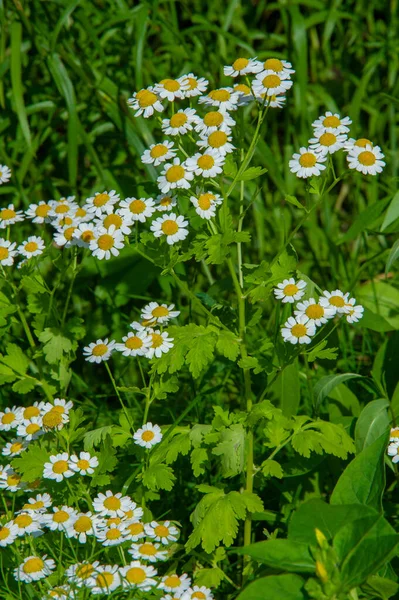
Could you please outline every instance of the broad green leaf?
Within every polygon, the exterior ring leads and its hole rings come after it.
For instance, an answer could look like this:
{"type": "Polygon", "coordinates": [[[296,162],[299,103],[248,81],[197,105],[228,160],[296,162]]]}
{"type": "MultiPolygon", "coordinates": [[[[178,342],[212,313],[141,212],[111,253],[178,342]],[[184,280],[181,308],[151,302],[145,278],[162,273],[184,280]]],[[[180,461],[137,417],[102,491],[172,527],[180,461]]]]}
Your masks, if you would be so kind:
{"type": "Polygon", "coordinates": [[[163,490],[170,491],[172,488],[176,479],[170,466],[160,463],[155,464],[151,464],[144,472],[143,477],[143,484],[151,490],[156,491],[161,489],[163,490]]]}
{"type": "Polygon", "coordinates": [[[247,181],[258,178],[259,177],[264,174],[268,171],[268,169],[260,167],[250,167],[245,171],[238,177],[237,181],[247,181]]]}
{"type": "Polygon", "coordinates": [[[11,464],[16,471],[22,475],[22,481],[27,482],[32,482],[37,479],[41,478],[43,474],[44,464],[49,461],[49,457],[50,455],[48,451],[36,444],[32,443],[26,450],[22,453],[20,457],[14,459],[11,464]]]}
{"type": "Polygon", "coordinates": [[[363,504],[372,507],[378,511],[382,511],[382,497],[385,486],[385,467],[384,460],[386,452],[388,440],[388,431],[361,451],[346,468],[340,477],[335,487],[330,500],[331,504],[363,504]]]}
{"type": "MultiPolygon", "coordinates": [[[[392,329],[399,330],[399,314],[397,308],[399,304],[399,290],[395,287],[381,280],[357,287],[355,293],[358,303],[363,305],[370,310],[373,314],[383,318],[389,323],[392,329]]],[[[364,319],[360,322],[363,324],[364,319]]]]}
{"type": "Polygon", "coordinates": [[[362,411],[357,421],[355,431],[355,441],[357,454],[372,443],[383,434],[389,430],[389,423],[390,423],[388,415],[389,402],[384,399],[379,400],[375,400],[367,404],[362,411]]]}
{"type": "Polygon", "coordinates": [[[304,582],[302,578],[293,574],[285,574],[281,575],[273,575],[266,577],[262,577],[250,583],[238,596],[236,600],[306,600],[302,590],[304,582]]]}
{"type": "Polygon", "coordinates": [[[385,231],[393,223],[399,218],[399,191],[397,191],[390,203],[381,226],[381,231],[385,231]]]}
{"type": "Polygon", "coordinates": [[[285,200],[296,207],[306,211],[306,208],[299,202],[295,196],[290,195],[286,195],[285,198],[285,200]]]}
{"type": "Polygon", "coordinates": [[[319,406],[323,401],[335,387],[351,379],[358,378],[362,377],[360,375],[353,373],[346,373],[344,374],[330,375],[321,378],[316,384],[314,388],[314,393],[316,401],[316,405],[319,406]]]}
{"type": "Polygon", "coordinates": [[[315,570],[315,563],[309,551],[308,544],[297,541],[292,541],[288,539],[270,539],[270,540],[259,542],[237,549],[238,553],[246,555],[261,563],[277,569],[295,572],[304,572],[313,573],[315,570]]]}
{"type": "Polygon", "coordinates": [[[284,416],[287,417],[295,416],[298,411],[300,400],[300,389],[299,372],[298,359],[296,359],[283,370],[280,376],[281,394],[281,403],[280,405],[284,416]]]}
{"type": "Polygon", "coordinates": [[[385,577],[381,577],[377,575],[372,575],[367,578],[366,583],[362,587],[363,590],[371,596],[373,595],[377,598],[384,600],[388,600],[399,592],[399,584],[395,581],[392,580],[385,577]]]}
{"type": "Polygon", "coordinates": [[[385,269],[385,273],[388,273],[393,265],[394,265],[399,258],[399,240],[396,240],[391,249],[387,260],[385,269]]]}

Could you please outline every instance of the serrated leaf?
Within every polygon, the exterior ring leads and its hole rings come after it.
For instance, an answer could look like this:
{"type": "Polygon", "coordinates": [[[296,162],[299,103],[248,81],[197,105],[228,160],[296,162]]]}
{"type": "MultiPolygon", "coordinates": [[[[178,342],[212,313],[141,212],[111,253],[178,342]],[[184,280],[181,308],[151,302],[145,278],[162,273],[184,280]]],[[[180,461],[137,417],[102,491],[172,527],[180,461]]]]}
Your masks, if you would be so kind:
{"type": "Polygon", "coordinates": [[[64,353],[69,353],[76,345],[70,339],[66,337],[56,328],[45,328],[39,335],[39,339],[44,345],[43,350],[46,360],[49,364],[54,364],[61,360],[64,353]]]}
{"type": "Polygon", "coordinates": [[[299,202],[295,196],[287,195],[286,194],[285,199],[286,201],[295,206],[301,209],[306,211],[305,207],[299,202]]]}
{"type": "Polygon", "coordinates": [[[42,474],[43,474],[44,464],[49,461],[50,454],[43,448],[35,444],[31,444],[22,454],[20,457],[16,458],[12,461],[12,465],[22,476],[22,481],[27,482],[32,482],[37,479],[41,478],[42,474]]]}
{"type": "Polygon", "coordinates": [[[338,348],[326,348],[328,341],[324,340],[313,348],[311,350],[308,355],[308,362],[313,362],[316,360],[333,360],[337,358],[337,354],[338,348]]]}
{"type": "Polygon", "coordinates": [[[176,478],[173,473],[171,467],[161,463],[155,464],[150,464],[143,474],[143,484],[148,488],[153,491],[161,489],[168,491],[172,489],[176,478]]]}
{"type": "Polygon", "coordinates": [[[15,392],[21,394],[25,394],[33,390],[36,384],[35,380],[31,378],[25,378],[17,381],[13,384],[12,389],[15,392]]]}
{"type": "Polygon", "coordinates": [[[243,472],[245,461],[245,443],[246,435],[242,424],[236,424],[221,431],[220,436],[220,440],[216,446],[212,449],[212,454],[221,457],[220,462],[223,477],[231,477],[243,472]]]}
{"type": "Polygon", "coordinates": [[[236,360],[240,350],[238,341],[237,337],[234,333],[229,331],[221,330],[218,335],[216,346],[217,351],[221,354],[227,358],[232,361],[236,360]]]}
{"type": "Polygon", "coordinates": [[[251,167],[247,169],[237,178],[237,181],[247,181],[258,178],[259,177],[264,174],[268,171],[268,169],[260,167],[251,167]]]}
{"type": "Polygon", "coordinates": [[[104,426],[91,431],[87,432],[84,437],[84,445],[85,451],[91,450],[95,446],[97,446],[105,439],[107,435],[112,435],[114,428],[113,424],[112,425],[104,426]]]}
{"type": "Polygon", "coordinates": [[[292,440],[292,446],[298,453],[307,458],[310,457],[311,451],[321,455],[324,452],[331,454],[345,460],[349,453],[354,453],[355,449],[353,440],[348,435],[342,425],[338,425],[327,421],[314,421],[295,433],[292,440]]]}
{"type": "Polygon", "coordinates": [[[199,477],[201,475],[205,473],[205,469],[202,464],[208,461],[208,451],[204,448],[199,447],[193,449],[191,453],[190,460],[193,471],[195,477],[199,477]]]}
{"type": "Polygon", "coordinates": [[[281,465],[276,461],[269,459],[267,459],[262,463],[261,468],[263,475],[267,476],[271,476],[279,478],[283,478],[283,471],[281,465]]]}

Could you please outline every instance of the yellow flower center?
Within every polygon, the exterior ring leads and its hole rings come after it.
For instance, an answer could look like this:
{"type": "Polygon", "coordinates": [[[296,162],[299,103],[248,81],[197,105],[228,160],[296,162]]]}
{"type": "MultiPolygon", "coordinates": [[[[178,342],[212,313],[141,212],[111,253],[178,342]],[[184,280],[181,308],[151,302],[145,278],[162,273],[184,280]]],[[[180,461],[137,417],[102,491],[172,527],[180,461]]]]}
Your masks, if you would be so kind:
{"type": "Polygon", "coordinates": [[[160,200],[160,206],[170,206],[172,203],[172,198],[170,196],[166,196],[160,200]]]}
{"type": "Polygon", "coordinates": [[[212,156],[208,155],[203,155],[198,158],[197,163],[200,168],[204,170],[208,170],[212,168],[214,166],[215,162],[214,158],[212,156]]]}
{"type": "Polygon", "coordinates": [[[398,437],[399,439],[399,430],[393,430],[392,432],[391,430],[390,437],[398,437]]]}
{"type": "Polygon", "coordinates": [[[220,112],[216,111],[211,111],[205,115],[203,120],[204,124],[208,127],[219,126],[223,123],[224,119],[224,117],[220,112]]]}
{"type": "Polygon", "coordinates": [[[36,433],[36,432],[40,430],[40,426],[39,425],[35,423],[30,423],[26,428],[26,433],[30,435],[32,435],[36,433]]]}
{"type": "Polygon", "coordinates": [[[9,256],[9,252],[7,248],[3,247],[0,247],[0,260],[4,260],[5,259],[9,256]]]}
{"type": "Polygon", "coordinates": [[[64,414],[65,410],[65,407],[62,405],[58,405],[60,404],[56,405],[50,410],[52,410],[61,414],[64,414]]]}
{"type": "Polygon", "coordinates": [[[192,594],[191,599],[206,600],[206,596],[203,592],[199,591],[197,591],[192,594]]]}
{"type": "Polygon", "coordinates": [[[215,148],[219,148],[225,145],[227,141],[228,137],[226,133],[221,131],[215,131],[208,136],[208,143],[211,147],[215,148]]]}
{"type": "Polygon", "coordinates": [[[169,311],[166,307],[162,306],[158,306],[152,310],[152,315],[157,318],[162,317],[168,316],[169,315],[169,311]]]}
{"type": "Polygon", "coordinates": [[[101,207],[103,206],[109,201],[110,197],[107,193],[102,193],[96,195],[93,200],[93,205],[97,207],[101,207]]]}
{"type": "Polygon", "coordinates": [[[88,470],[86,469],[90,468],[90,463],[88,460],[84,459],[80,459],[77,461],[77,465],[79,469],[88,470]]]}
{"type": "Polygon", "coordinates": [[[364,151],[359,154],[358,159],[361,164],[365,166],[370,166],[374,165],[376,161],[376,157],[375,156],[372,152],[368,151],[364,151]]]}
{"type": "Polygon", "coordinates": [[[311,153],[307,152],[305,152],[300,156],[299,161],[300,165],[305,168],[309,168],[314,167],[317,161],[317,159],[315,155],[311,153]]]}
{"type": "Polygon", "coordinates": [[[128,526],[127,528],[131,534],[132,536],[137,535],[143,532],[144,530],[144,526],[140,523],[136,522],[138,523],[133,523],[128,526]]]}
{"type": "Polygon", "coordinates": [[[266,88],[275,88],[279,86],[281,82],[281,81],[280,77],[274,74],[270,74],[272,75],[267,75],[263,80],[263,86],[266,88]]]}
{"type": "Polygon", "coordinates": [[[70,207],[66,204],[60,204],[56,206],[55,211],[56,214],[63,214],[67,213],[70,209],[70,207]]]}
{"type": "MultiPolygon", "coordinates": [[[[163,156],[168,153],[168,149],[165,145],[161,144],[157,144],[150,150],[150,154],[152,158],[159,158],[163,156]]],[[[171,118],[171,122],[172,124],[172,120],[171,118]]]]}
{"type": "Polygon", "coordinates": [[[165,79],[160,82],[167,91],[171,92],[175,92],[179,90],[181,86],[180,85],[178,81],[171,79],[165,79]]]}
{"type": "Polygon", "coordinates": [[[354,145],[358,147],[364,148],[368,145],[371,145],[369,146],[373,147],[373,145],[371,141],[365,138],[361,138],[357,140],[354,145]]]}
{"type": "Polygon", "coordinates": [[[38,217],[42,217],[43,218],[47,216],[51,208],[50,206],[46,204],[38,205],[35,211],[35,215],[38,217]]]}
{"type": "Polygon", "coordinates": [[[151,441],[155,436],[154,432],[150,430],[145,430],[142,434],[142,436],[141,436],[144,441],[147,442],[151,441]]]}
{"type": "Polygon", "coordinates": [[[146,208],[146,205],[144,201],[139,199],[134,199],[129,205],[129,210],[134,214],[140,214],[144,212],[146,208]]]}
{"type": "Polygon", "coordinates": [[[340,296],[331,296],[329,299],[330,306],[331,305],[337,307],[341,307],[345,306],[345,302],[343,298],[340,296]]]}
{"type": "Polygon", "coordinates": [[[0,218],[4,220],[8,220],[12,219],[16,217],[16,213],[14,210],[10,209],[4,209],[0,211],[0,218]]]}
{"type": "Polygon", "coordinates": [[[8,538],[10,534],[10,529],[5,526],[0,528],[0,541],[8,538]]]}
{"type": "Polygon", "coordinates": [[[177,128],[182,126],[186,124],[188,120],[187,114],[179,112],[177,113],[171,117],[170,122],[170,126],[173,128],[177,128]]]}
{"type": "Polygon", "coordinates": [[[270,70],[274,71],[278,73],[284,70],[284,66],[281,60],[274,58],[270,58],[272,59],[268,59],[264,62],[264,66],[265,70],[270,70]]]}
{"type": "Polygon", "coordinates": [[[239,71],[244,69],[248,66],[249,62],[249,60],[245,58],[239,58],[234,61],[232,67],[233,65],[234,70],[239,71]]]}
{"type": "Polygon", "coordinates": [[[109,234],[102,234],[98,239],[97,243],[99,248],[106,251],[106,250],[110,250],[114,245],[114,238],[109,234]]]}
{"type": "Polygon", "coordinates": [[[163,339],[161,334],[159,334],[153,333],[152,335],[151,333],[152,341],[152,348],[157,348],[161,346],[163,342],[163,339]]]}
{"type": "Polygon", "coordinates": [[[44,568],[45,564],[44,561],[39,558],[29,558],[24,564],[22,569],[26,574],[35,573],[40,571],[44,568]]]}
{"type": "Polygon", "coordinates": [[[36,406],[29,406],[24,409],[23,415],[24,419],[31,419],[32,417],[39,416],[40,414],[40,409],[36,406]]]}
{"type": "Polygon", "coordinates": [[[293,336],[299,338],[306,335],[307,331],[307,327],[305,325],[301,324],[297,324],[292,327],[291,332],[293,336]]]}
{"type": "Polygon", "coordinates": [[[34,503],[28,503],[23,506],[23,509],[27,509],[36,510],[44,507],[44,502],[42,501],[38,501],[34,503]]]}
{"type": "Polygon", "coordinates": [[[16,416],[13,412],[8,412],[3,415],[1,420],[3,424],[10,424],[15,420],[16,416]]]}
{"type": "Polygon", "coordinates": [[[324,316],[324,308],[318,304],[311,304],[306,308],[305,313],[310,319],[318,319],[324,316]]]}
{"type": "Polygon", "coordinates": [[[145,108],[151,106],[155,104],[157,100],[157,98],[156,94],[148,90],[141,90],[136,94],[136,98],[141,108],[145,108]]]}
{"type": "Polygon", "coordinates": [[[121,508],[121,503],[120,499],[114,496],[109,496],[111,497],[107,497],[104,501],[104,507],[110,510],[117,510],[121,508]]]}
{"type": "Polygon", "coordinates": [[[166,179],[169,183],[173,183],[178,181],[184,178],[185,172],[184,168],[179,165],[175,165],[171,167],[167,171],[166,175],[166,179]]]}
{"type": "Polygon", "coordinates": [[[59,510],[54,514],[52,518],[55,523],[62,523],[66,522],[69,518],[69,514],[65,511],[63,510],[59,510]]]}
{"type": "Polygon", "coordinates": [[[92,528],[92,521],[90,517],[84,516],[80,516],[75,522],[73,526],[75,530],[79,533],[84,533],[88,531],[92,528]]]}
{"type": "Polygon", "coordinates": [[[64,460],[59,460],[53,464],[53,472],[57,474],[62,474],[68,470],[68,462],[64,460]]]}
{"type": "Polygon", "coordinates": [[[145,555],[153,556],[157,553],[157,549],[156,548],[152,543],[148,542],[146,542],[140,546],[139,551],[140,554],[145,555]]]}
{"type": "Polygon", "coordinates": [[[219,102],[225,102],[229,100],[231,96],[230,92],[227,90],[222,89],[218,90],[214,90],[210,92],[209,92],[208,96],[213,100],[219,102]]]}
{"type": "Polygon", "coordinates": [[[299,289],[296,284],[289,284],[284,287],[283,292],[286,296],[292,296],[296,294],[299,290],[299,289]]]}
{"type": "Polygon", "coordinates": [[[187,81],[189,86],[189,90],[192,90],[197,88],[198,86],[197,80],[194,78],[189,77],[185,80],[187,81]]]}
{"type": "Polygon", "coordinates": [[[65,217],[61,219],[60,219],[58,223],[59,226],[62,227],[66,226],[67,225],[71,225],[73,221],[74,220],[70,217],[65,217]]]}
{"type": "Polygon", "coordinates": [[[23,444],[20,442],[16,442],[12,444],[10,448],[11,453],[17,453],[21,451],[23,447],[23,444]]]}
{"type": "Polygon", "coordinates": [[[97,344],[92,350],[92,355],[97,356],[103,356],[107,353],[108,349],[108,346],[105,344],[97,344]]]}
{"type": "Polygon", "coordinates": [[[154,530],[155,534],[160,537],[167,537],[169,534],[169,528],[163,525],[159,525],[154,528],[154,530]]]}
{"type": "Polygon", "coordinates": [[[51,598],[61,598],[64,596],[65,598],[65,589],[59,588],[54,588],[48,592],[48,593],[51,598]]]}
{"type": "Polygon", "coordinates": [[[81,218],[81,217],[85,217],[87,213],[87,211],[81,207],[79,207],[76,211],[75,216],[81,218]]]}
{"type": "Polygon", "coordinates": [[[132,567],[127,571],[125,576],[127,580],[129,583],[138,584],[142,583],[146,579],[146,575],[145,571],[141,568],[136,567],[132,567]]]}
{"type": "Polygon", "coordinates": [[[114,575],[107,571],[106,572],[100,573],[96,578],[96,582],[97,586],[104,588],[109,588],[112,584],[114,580],[114,575]]]}
{"type": "Polygon", "coordinates": [[[30,515],[26,514],[20,514],[14,519],[14,523],[20,528],[25,528],[32,524],[33,520],[33,519],[30,515]]]}
{"type": "Polygon", "coordinates": [[[69,241],[72,239],[74,231],[76,230],[76,227],[70,227],[65,230],[64,231],[64,235],[65,239],[69,241]]]}
{"type": "Polygon", "coordinates": [[[162,223],[161,228],[164,234],[167,235],[173,235],[177,233],[179,229],[178,225],[175,220],[167,219],[162,223]]]}
{"type": "Polygon", "coordinates": [[[109,529],[106,533],[106,538],[109,540],[114,540],[119,539],[122,535],[121,531],[120,530],[116,528],[111,528],[113,529],[109,529]]]}
{"type": "Polygon", "coordinates": [[[13,487],[19,485],[21,478],[22,477],[15,473],[13,473],[7,477],[7,485],[11,487],[13,487]]]}
{"type": "Polygon", "coordinates": [[[198,203],[199,207],[203,210],[207,210],[210,208],[215,197],[213,194],[209,193],[205,193],[200,195],[198,199],[198,203]]]}
{"type": "Polygon", "coordinates": [[[333,115],[332,116],[328,116],[324,118],[323,123],[324,126],[328,128],[334,128],[338,127],[341,123],[340,119],[337,117],[333,115]]]}
{"type": "Polygon", "coordinates": [[[38,244],[36,242],[32,242],[32,241],[26,244],[24,249],[29,253],[31,253],[35,252],[38,248],[38,244]]]}
{"type": "Polygon", "coordinates": [[[134,350],[139,349],[143,346],[143,341],[137,336],[131,336],[126,340],[125,344],[126,348],[134,350]]]}
{"type": "Polygon", "coordinates": [[[250,88],[245,84],[238,84],[234,86],[234,91],[237,92],[241,92],[245,94],[243,95],[249,95],[251,92],[250,88]]]}
{"type": "Polygon", "coordinates": [[[87,579],[91,576],[94,571],[94,567],[90,564],[84,564],[79,566],[76,570],[76,576],[81,579],[87,579]]]}
{"type": "Polygon", "coordinates": [[[46,427],[51,429],[56,427],[62,423],[62,417],[59,411],[57,411],[53,409],[50,409],[43,417],[43,425],[46,427]]]}
{"type": "Polygon", "coordinates": [[[321,145],[326,146],[331,146],[336,143],[337,139],[335,135],[327,132],[327,133],[322,134],[319,139],[321,145]]]}
{"type": "Polygon", "coordinates": [[[82,238],[83,242],[88,243],[93,240],[95,236],[92,230],[85,230],[81,235],[81,240],[82,238]]]}
{"type": "Polygon", "coordinates": [[[107,519],[106,523],[109,528],[112,524],[119,525],[122,521],[122,519],[118,517],[111,517],[107,519]]]}

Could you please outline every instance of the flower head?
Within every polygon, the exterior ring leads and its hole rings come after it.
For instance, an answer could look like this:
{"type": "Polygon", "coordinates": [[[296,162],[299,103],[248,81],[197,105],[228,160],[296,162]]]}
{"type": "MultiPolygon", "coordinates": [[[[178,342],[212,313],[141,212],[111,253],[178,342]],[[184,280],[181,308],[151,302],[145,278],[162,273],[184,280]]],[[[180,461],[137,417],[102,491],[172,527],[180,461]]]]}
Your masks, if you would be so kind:
{"type": "Polygon", "coordinates": [[[25,583],[30,583],[44,578],[50,575],[55,568],[55,563],[53,559],[47,559],[47,554],[41,557],[35,556],[30,556],[24,559],[23,563],[19,567],[14,570],[14,576],[17,581],[21,581],[25,583]]]}
{"type": "Polygon", "coordinates": [[[323,306],[319,303],[313,298],[309,299],[298,303],[294,311],[295,317],[300,317],[304,315],[309,318],[309,323],[313,323],[316,327],[326,323],[329,319],[333,318],[335,314],[335,310],[331,307],[323,306]]]}
{"type": "Polygon", "coordinates": [[[162,334],[160,330],[153,330],[149,330],[149,334],[151,338],[151,343],[146,354],[147,358],[151,359],[155,356],[156,358],[160,358],[163,353],[168,353],[173,346],[173,338],[169,337],[167,331],[162,331],[162,334]]]}
{"type": "Polygon", "coordinates": [[[275,297],[280,300],[284,303],[293,303],[298,300],[304,295],[306,286],[306,282],[302,280],[297,281],[293,278],[283,280],[283,282],[278,284],[274,291],[275,297]]]}
{"type": "Polygon", "coordinates": [[[335,129],[322,129],[314,131],[314,137],[309,140],[310,147],[313,151],[322,155],[332,154],[343,148],[347,137],[346,133],[338,133],[335,129]]]}
{"type": "Polygon", "coordinates": [[[151,344],[151,338],[145,330],[135,332],[130,332],[122,338],[122,343],[116,343],[115,348],[117,351],[122,352],[123,356],[145,356],[151,344]]]}
{"type": "Polygon", "coordinates": [[[98,458],[95,456],[91,456],[89,452],[80,452],[79,456],[75,455],[71,455],[69,462],[69,467],[74,471],[82,475],[92,475],[95,469],[99,464],[98,458]]]}
{"type": "Polygon", "coordinates": [[[43,478],[48,479],[54,479],[57,483],[61,482],[64,478],[68,478],[74,475],[74,472],[71,468],[68,453],[64,452],[49,457],[50,462],[46,462],[44,465],[43,478]]]}
{"type": "Polygon", "coordinates": [[[87,581],[87,586],[90,588],[91,594],[111,594],[114,590],[120,586],[121,582],[119,571],[119,567],[116,565],[106,565],[102,566],[98,566],[91,577],[87,581]]]}
{"type": "Polygon", "coordinates": [[[136,505],[129,496],[124,496],[119,492],[115,494],[108,489],[105,494],[101,493],[93,500],[93,505],[94,511],[98,513],[102,516],[123,517],[128,510],[135,510],[136,505]]]}
{"type": "Polygon", "coordinates": [[[366,145],[364,149],[358,146],[354,146],[348,151],[347,158],[349,169],[354,169],[366,175],[374,175],[381,173],[386,163],[382,160],[384,156],[379,146],[366,145]]]}
{"type": "Polygon", "coordinates": [[[0,237],[0,265],[5,266],[12,266],[14,262],[14,258],[18,255],[18,251],[16,248],[16,242],[11,242],[0,237]]]}
{"type": "Polygon", "coordinates": [[[206,90],[209,84],[208,80],[203,77],[196,77],[192,72],[179,78],[180,82],[184,91],[184,97],[189,98],[197,96],[201,96],[206,90]]]}
{"type": "Polygon", "coordinates": [[[86,199],[85,208],[89,214],[99,217],[104,214],[109,214],[113,212],[115,204],[119,202],[120,198],[119,193],[118,195],[114,189],[110,191],[105,191],[100,193],[96,192],[94,196],[86,199]]]}
{"type": "Polygon", "coordinates": [[[49,529],[53,531],[66,531],[71,525],[73,521],[77,518],[77,514],[76,510],[71,507],[65,505],[60,508],[56,507],[52,507],[52,512],[48,512],[42,516],[42,521],[45,526],[49,529]]]}
{"type": "Polygon", "coordinates": [[[5,547],[11,544],[15,541],[18,536],[18,526],[12,521],[7,522],[7,523],[0,525],[0,547],[5,547]]]}
{"type": "Polygon", "coordinates": [[[232,111],[237,109],[237,104],[239,99],[239,95],[231,87],[219,88],[221,89],[211,90],[206,96],[202,96],[199,100],[199,103],[203,103],[209,106],[217,107],[220,110],[232,111]]]}
{"type": "Polygon", "coordinates": [[[148,542],[140,543],[138,544],[134,543],[128,551],[132,556],[135,560],[144,560],[148,561],[152,563],[159,561],[163,561],[167,559],[167,552],[161,549],[160,544],[146,541],[148,542]]]}
{"type": "Polygon", "coordinates": [[[128,101],[128,105],[136,112],[134,116],[137,117],[143,115],[144,118],[148,118],[152,116],[156,110],[158,112],[163,112],[164,108],[158,94],[152,86],[134,93],[132,97],[128,101]]]}
{"type": "Polygon", "coordinates": [[[174,158],[176,154],[176,150],[172,141],[165,141],[164,142],[150,145],[150,147],[146,150],[144,152],[141,157],[141,161],[145,164],[154,164],[154,166],[158,166],[164,162],[174,158]]]}
{"type": "Polygon", "coordinates": [[[271,70],[261,72],[257,75],[255,80],[253,83],[253,90],[256,95],[265,94],[268,96],[274,96],[284,94],[292,87],[293,83],[289,78],[289,76],[284,74],[278,74],[271,70]]]}
{"type": "Polygon", "coordinates": [[[322,115],[316,120],[312,123],[312,127],[316,130],[332,131],[337,134],[345,133],[349,132],[349,126],[352,122],[350,118],[348,117],[341,118],[338,113],[332,113],[331,111],[327,111],[324,115],[322,115]]]}
{"type": "Polygon", "coordinates": [[[161,429],[158,425],[153,425],[150,421],[141,428],[136,431],[133,436],[134,443],[145,448],[149,449],[160,442],[162,440],[162,436],[161,429]]]}
{"type": "Polygon", "coordinates": [[[4,229],[11,225],[24,220],[24,216],[23,211],[16,211],[13,204],[9,204],[8,206],[0,209],[0,229],[4,229]]]}
{"type": "Polygon", "coordinates": [[[177,204],[177,196],[173,196],[169,194],[162,194],[158,195],[156,200],[157,200],[156,210],[162,212],[166,212],[172,210],[177,204]]]}
{"type": "Polygon", "coordinates": [[[196,210],[196,213],[202,218],[208,220],[212,218],[216,215],[216,207],[221,204],[222,204],[222,200],[218,194],[214,194],[210,192],[203,192],[196,196],[191,196],[190,199],[196,210]]]}
{"type": "Polygon", "coordinates": [[[195,110],[195,109],[189,108],[178,110],[170,119],[163,119],[162,124],[162,131],[167,135],[173,136],[182,135],[186,134],[188,131],[192,131],[193,127],[199,120],[199,118],[195,110]]]}
{"type": "MultiPolygon", "coordinates": [[[[195,131],[205,136],[219,130],[228,133],[230,133],[236,122],[230,115],[227,111],[223,110],[215,110],[207,112],[203,118],[199,119],[195,127],[195,131]]],[[[242,93],[239,89],[237,93],[242,93]]]]}
{"type": "Polygon", "coordinates": [[[122,578],[122,583],[124,588],[133,589],[138,589],[144,591],[148,591],[158,583],[154,578],[157,574],[155,568],[150,565],[146,565],[137,560],[132,562],[120,569],[120,574],[122,578]]]}
{"type": "Polygon", "coordinates": [[[170,319],[178,317],[181,312],[174,310],[174,304],[169,305],[165,304],[160,304],[156,302],[151,302],[143,307],[141,314],[141,318],[150,324],[160,323],[163,324],[167,323],[170,319]]]}
{"type": "Polygon", "coordinates": [[[11,172],[10,168],[5,165],[0,165],[0,185],[4,183],[8,182],[11,177],[11,172]]]}
{"type": "Polygon", "coordinates": [[[164,79],[158,83],[154,86],[154,90],[162,99],[166,99],[172,102],[176,99],[180,99],[184,98],[185,94],[183,83],[182,79],[164,79]]]}
{"type": "Polygon", "coordinates": [[[28,259],[38,255],[42,254],[45,248],[45,243],[42,237],[36,236],[31,236],[18,247],[18,253],[24,256],[28,259]]]}
{"type": "Polygon", "coordinates": [[[160,175],[157,180],[158,186],[161,192],[165,194],[171,190],[180,188],[189,189],[190,185],[190,181],[194,178],[194,174],[188,170],[186,164],[181,162],[179,158],[174,158],[173,163],[166,163],[160,175]]]}
{"type": "Polygon", "coordinates": [[[162,523],[159,523],[155,521],[150,522],[145,525],[145,531],[147,536],[165,545],[178,540],[179,534],[179,530],[173,525],[171,525],[170,521],[166,521],[162,523]]]}
{"type": "Polygon", "coordinates": [[[332,308],[335,312],[334,314],[338,313],[339,314],[348,313],[349,310],[348,305],[349,297],[349,293],[344,294],[341,290],[337,289],[330,292],[325,290],[319,300],[320,305],[327,308],[332,308]]]}
{"type": "Polygon", "coordinates": [[[168,244],[171,245],[183,240],[188,236],[188,231],[187,227],[188,223],[183,216],[177,216],[174,212],[169,214],[166,214],[159,217],[153,221],[150,227],[151,231],[153,232],[155,237],[165,236],[168,244]]]}
{"type": "Polygon", "coordinates": [[[257,61],[256,58],[249,59],[240,57],[235,60],[231,66],[224,66],[224,75],[234,77],[257,73],[263,69],[262,64],[257,61]]]}
{"type": "Polygon", "coordinates": [[[222,173],[225,160],[225,156],[216,149],[205,149],[204,153],[197,153],[193,156],[186,159],[186,163],[187,169],[194,172],[196,176],[201,176],[205,178],[214,177],[221,173],[222,173]]]}
{"type": "Polygon", "coordinates": [[[313,176],[319,176],[320,174],[326,167],[323,163],[326,161],[326,157],[316,152],[311,148],[301,147],[299,153],[295,153],[289,163],[290,171],[300,178],[307,178],[313,176]]]}
{"type": "Polygon", "coordinates": [[[231,142],[232,139],[230,135],[224,131],[218,130],[208,135],[206,133],[196,144],[200,147],[206,149],[207,152],[205,154],[209,156],[208,151],[213,150],[215,156],[218,152],[218,154],[224,156],[229,153],[233,152],[235,148],[231,142]]]}
{"type": "Polygon", "coordinates": [[[90,343],[89,346],[84,347],[83,352],[86,360],[90,362],[94,362],[98,363],[109,360],[114,349],[116,344],[115,340],[109,341],[108,338],[103,340],[99,339],[95,342],[90,343]]]}
{"type": "Polygon", "coordinates": [[[315,334],[316,330],[315,326],[306,315],[303,315],[295,318],[290,316],[280,331],[285,342],[289,342],[293,344],[307,344],[311,343],[311,337],[315,334]]]}
{"type": "Polygon", "coordinates": [[[152,216],[156,209],[154,200],[151,198],[138,198],[130,197],[121,202],[118,210],[118,214],[130,220],[130,224],[136,221],[139,221],[143,223],[152,216]]]}

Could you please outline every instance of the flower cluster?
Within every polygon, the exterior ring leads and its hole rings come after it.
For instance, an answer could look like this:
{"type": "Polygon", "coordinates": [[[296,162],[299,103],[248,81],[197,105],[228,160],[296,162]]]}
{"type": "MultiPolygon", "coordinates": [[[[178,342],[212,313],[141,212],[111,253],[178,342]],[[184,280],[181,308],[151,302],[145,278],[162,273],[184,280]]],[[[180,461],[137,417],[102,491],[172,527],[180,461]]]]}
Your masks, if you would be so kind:
{"type": "Polygon", "coordinates": [[[306,282],[302,280],[296,281],[293,277],[278,284],[274,291],[275,297],[284,303],[293,304],[297,302],[294,311],[294,316],[290,316],[281,329],[281,333],[284,341],[294,344],[309,344],[316,332],[316,328],[323,325],[336,316],[345,316],[348,323],[353,323],[358,321],[363,317],[364,307],[356,304],[356,300],[340,290],[324,291],[318,300],[311,298],[298,302],[305,294],[306,282]]]}
{"type": "Polygon", "coordinates": [[[343,118],[328,111],[313,122],[313,137],[308,140],[308,147],[301,147],[299,153],[295,153],[289,163],[290,170],[300,178],[307,178],[313,176],[319,176],[326,167],[325,163],[328,157],[340,150],[346,151],[348,167],[364,174],[375,175],[381,172],[386,163],[382,160],[384,156],[379,146],[374,146],[370,140],[363,138],[356,139],[348,138],[349,126],[352,122],[348,116],[343,118]]]}
{"type": "Polygon", "coordinates": [[[387,454],[388,452],[388,456],[392,457],[392,462],[395,463],[399,462],[399,427],[395,427],[391,429],[390,434],[389,444],[387,454]]]}
{"type": "Polygon", "coordinates": [[[120,352],[125,356],[142,356],[148,359],[159,358],[163,353],[167,353],[173,346],[173,340],[163,328],[170,320],[177,317],[181,312],[174,309],[174,304],[169,305],[155,302],[151,302],[143,308],[140,316],[141,322],[133,321],[130,325],[132,331],[122,338],[122,342],[118,343],[115,340],[101,339],[91,343],[82,350],[87,361],[98,363],[108,360],[114,351],[120,352]]]}

